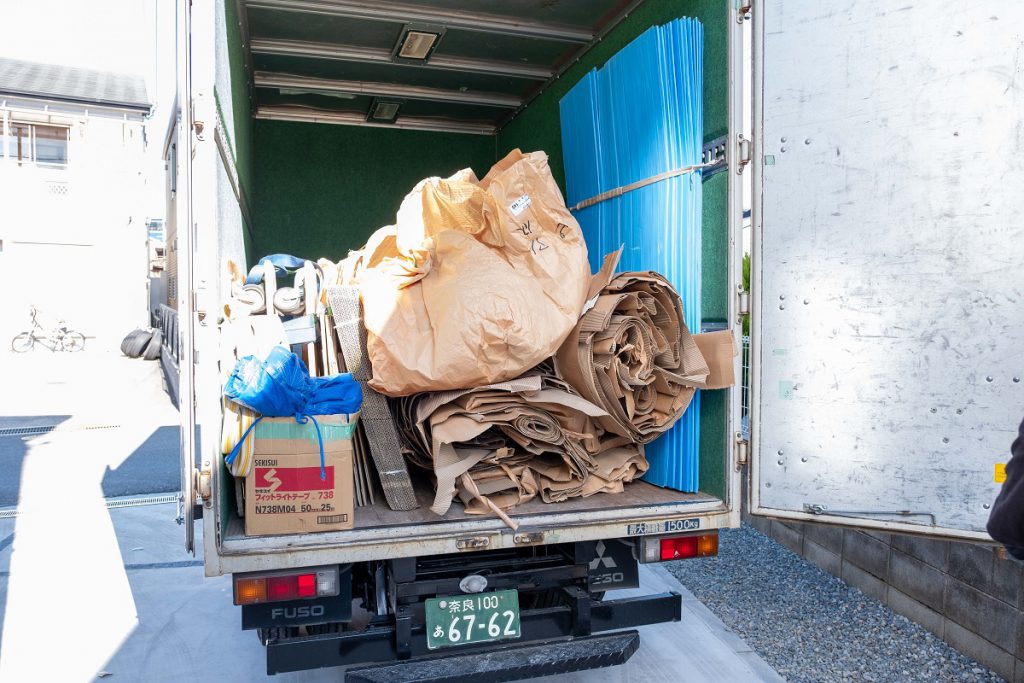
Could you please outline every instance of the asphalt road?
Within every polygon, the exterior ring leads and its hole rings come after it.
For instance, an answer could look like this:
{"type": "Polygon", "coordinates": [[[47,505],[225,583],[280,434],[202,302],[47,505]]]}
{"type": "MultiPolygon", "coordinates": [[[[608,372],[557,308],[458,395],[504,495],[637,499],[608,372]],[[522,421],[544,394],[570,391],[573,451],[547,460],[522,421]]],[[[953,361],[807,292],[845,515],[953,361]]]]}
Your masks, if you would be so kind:
{"type": "Polygon", "coordinates": [[[80,482],[84,487],[98,482],[105,497],[169,492],[179,490],[178,415],[162,386],[159,363],[125,358],[117,350],[89,349],[76,354],[35,351],[23,355],[4,352],[0,357],[0,370],[8,390],[0,393],[0,472],[0,508],[18,505],[27,461],[39,447],[59,436],[61,446],[54,457],[53,448],[38,456],[54,459],[47,475],[60,479],[70,476],[68,464],[87,465],[88,479],[80,482]],[[52,428],[47,434],[38,428],[52,428]]]}
{"type": "MultiPolygon", "coordinates": [[[[33,353],[21,355],[0,352],[0,377],[5,377],[0,409],[0,508],[17,505],[18,515],[0,517],[0,680],[89,680],[100,674],[116,680],[176,681],[185,680],[265,681],[265,653],[252,633],[238,629],[238,609],[232,605],[230,577],[204,579],[202,561],[185,555],[173,504],[107,509],[103,497],[176,491],[179,486],[177,413],[162,387],[159,363],[124,358],[117,351],[89,350],[80,354],[33,353]],[[61,597],[61,629],[74,636],[60,641],[60,657],[48,656],[53,644],[37,635],[48,627],[52,618],[40,609],[39,596],[51,594],[55,585],[65,585],[68,557],[74,557],[74,584],[89,589],[66,592],[61,597]],[[10,434],[10,429],[53,427],[44,433],[10,434]]],[[[696,681],[781,681],[765,663],[687,593],[681,622],[643,628],[641,652],[624,667],[561,677],[564,682],[675,681],[680,670],[696,681]]],[[[648,590],[684,590],[668,573],[644,569],[648,590]]],[[[278,676],[275,681],[339,681],[338,669],[278,676]]]]}
{"type": "MultiPolygon", "coordinates": [[[[106,510],[98,498],[77,492],[77,516],[66,521],[42,501],[16,518],[0,519],[0,681],[89,681],[134,681],[177,683],[187,681],[313,683],[342,681],[345,674],[338,667],[266,676],[266,653],[253,632],[240,630],[240,609],[232,604],[231,577],[203,577],[202,560],[184,554],[181,527],[174,523],[174,503],[106,510]],[[59,595],[61,638],[39,637],[53,623],[39,599],[67,583],[67,556],[75,552],[74,583],[89,590],[68,590],[59,595]],[[74,549],[52,543],[51,524],[65,524],[74,549]],[[3,540],[16,534],[15,545],[4,547],[3,540]]],[[[641,649],[623,666],[536,679],[545,683],[673,683],[682,679],[695,683],[782,683],[781,678],[661,566],[643,565],[640,590],[610,592],[611,598],[670,591],[681,593],[684,602],[680,621],[640,627],[641,649]]],[[[202,525],[197,525],[197,543],[202,544],[202,525]]]]}

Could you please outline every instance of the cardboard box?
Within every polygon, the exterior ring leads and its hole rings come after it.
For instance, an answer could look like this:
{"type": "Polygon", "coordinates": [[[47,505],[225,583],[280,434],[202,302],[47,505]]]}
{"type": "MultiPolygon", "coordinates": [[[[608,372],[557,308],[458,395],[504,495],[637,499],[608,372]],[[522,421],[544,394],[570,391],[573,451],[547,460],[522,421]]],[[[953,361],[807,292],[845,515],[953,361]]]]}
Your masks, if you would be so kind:
{"type": "Polygon", "coordinates": [[[352,434],[356,424],[357,415],[315,416],[323,438],[325,478],[321,480],[321,466],[316,428],[312,422],[297,424],[294,418],[263,418],[254,429],[254,466],[245,483],[245,531],[247,535],[271,535],[353,529],[354,522],[352,434]]]}

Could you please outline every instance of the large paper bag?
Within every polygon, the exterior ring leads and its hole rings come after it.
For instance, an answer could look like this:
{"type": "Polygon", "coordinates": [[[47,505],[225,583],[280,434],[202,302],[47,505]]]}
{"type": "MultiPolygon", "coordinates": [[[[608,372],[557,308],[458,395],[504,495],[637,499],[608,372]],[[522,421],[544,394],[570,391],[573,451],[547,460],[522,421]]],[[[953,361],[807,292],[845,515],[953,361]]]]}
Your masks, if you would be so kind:
{"type": "Polygon", "coordinates": [[[360,252],[355,252],[338,267],[344,278],[358,284],[362,295],[368,354],[374,372],[369,386],[389,396],[481,386],[514,378],[553,354],[578,321],[590,280],[585,243],[578,224],[569,214],[542,152],[523,154],[516,149],[479,182],[468,169],[446,179],[429,178],[420,182],[401,204],[396,225],[380,229],[360,252]]]}

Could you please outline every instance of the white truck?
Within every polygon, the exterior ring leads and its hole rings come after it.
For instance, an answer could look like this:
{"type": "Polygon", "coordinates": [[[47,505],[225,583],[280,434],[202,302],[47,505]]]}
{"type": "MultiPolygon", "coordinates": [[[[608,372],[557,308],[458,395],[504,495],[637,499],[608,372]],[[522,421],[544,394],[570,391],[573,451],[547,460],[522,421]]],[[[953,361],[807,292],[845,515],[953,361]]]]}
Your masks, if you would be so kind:
{"type": "Polygon", "coordinates": [[[1020,218],[1024,166],[1018,159],[1024,107],[1024,8],[992,0],[942,6],[862,2],[824,4],[807,0],[476,2],[469,0],[352,2],[348,0],[179,0],[179,109],[167,135],[172,290],[177,298],[182,430],[182,509],[187,551],[194,552],[194,518],[200,515],[206,574],[293,587],[317,579],[316,595],[242,606],[242,627],[256,629],[267,648],[268,673],[347,665],[349,680],[449,680],[451,675],[512,678],[620,663],[637,648],[636,626],[680,618],[678,594],[619,599],[607,591],[637,585],[637,563],[715,552],[717,530],[740,525],[741,498],[749,496],[749,514],[955,538],[986,539],[984,527],[1006,451],[1024,404],[1024,286],[1018,274],[1024,257],[1024,223],[1020,218]],[[705,136],[708,160],[724,155],[720,169],[704,169],[704,326],[740,332],[743,315],[751,315],[750,409],[741,406],[741,390],[708,392],[701,404],[701,491],[687,494],[636,482],[624,494],[516,508],[517,532],[496,518],[392,511],[383,503],[357,510],[354,530],[248,538],[236,511],[235,490],[218,445],[221,403],[216,332],[223,260],[247,261],[277,251],[338,258],[386,220],[417,178],[496,160],[510,148],[545,149],[561,174],[557,101],[572,84],[643,30],[678,16],[697,16],[705,29],[705,136]],[[439,647],[427,638],[431,600],[466,598],[464,578],[485,576],[488,596],[515,590],[519,628],[470,641],[457,633],[439,647]],[[740,287],[744,240],[743,185],[752,180],[752,291],[740,287]],[[753,100],[753,133],[744,138],[743,101],[753,100]],[[752,61],[744,56],[744,32],[752,30],[752,61]]]}

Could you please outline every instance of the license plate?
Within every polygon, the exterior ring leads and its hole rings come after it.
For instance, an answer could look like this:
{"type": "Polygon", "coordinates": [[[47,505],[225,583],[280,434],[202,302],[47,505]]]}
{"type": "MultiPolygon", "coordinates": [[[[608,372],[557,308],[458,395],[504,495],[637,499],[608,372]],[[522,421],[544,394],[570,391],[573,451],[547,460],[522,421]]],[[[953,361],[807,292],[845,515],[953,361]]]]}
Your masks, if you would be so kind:
{"type": "Polygon", "coordinates": [[[505,590],[496,592],[428,599],[425,604],[425,616],[427,631],[427,647],[431,650],[450,646],[520,638],[521,632],[518,594],[516,590],[505,590]]]}

